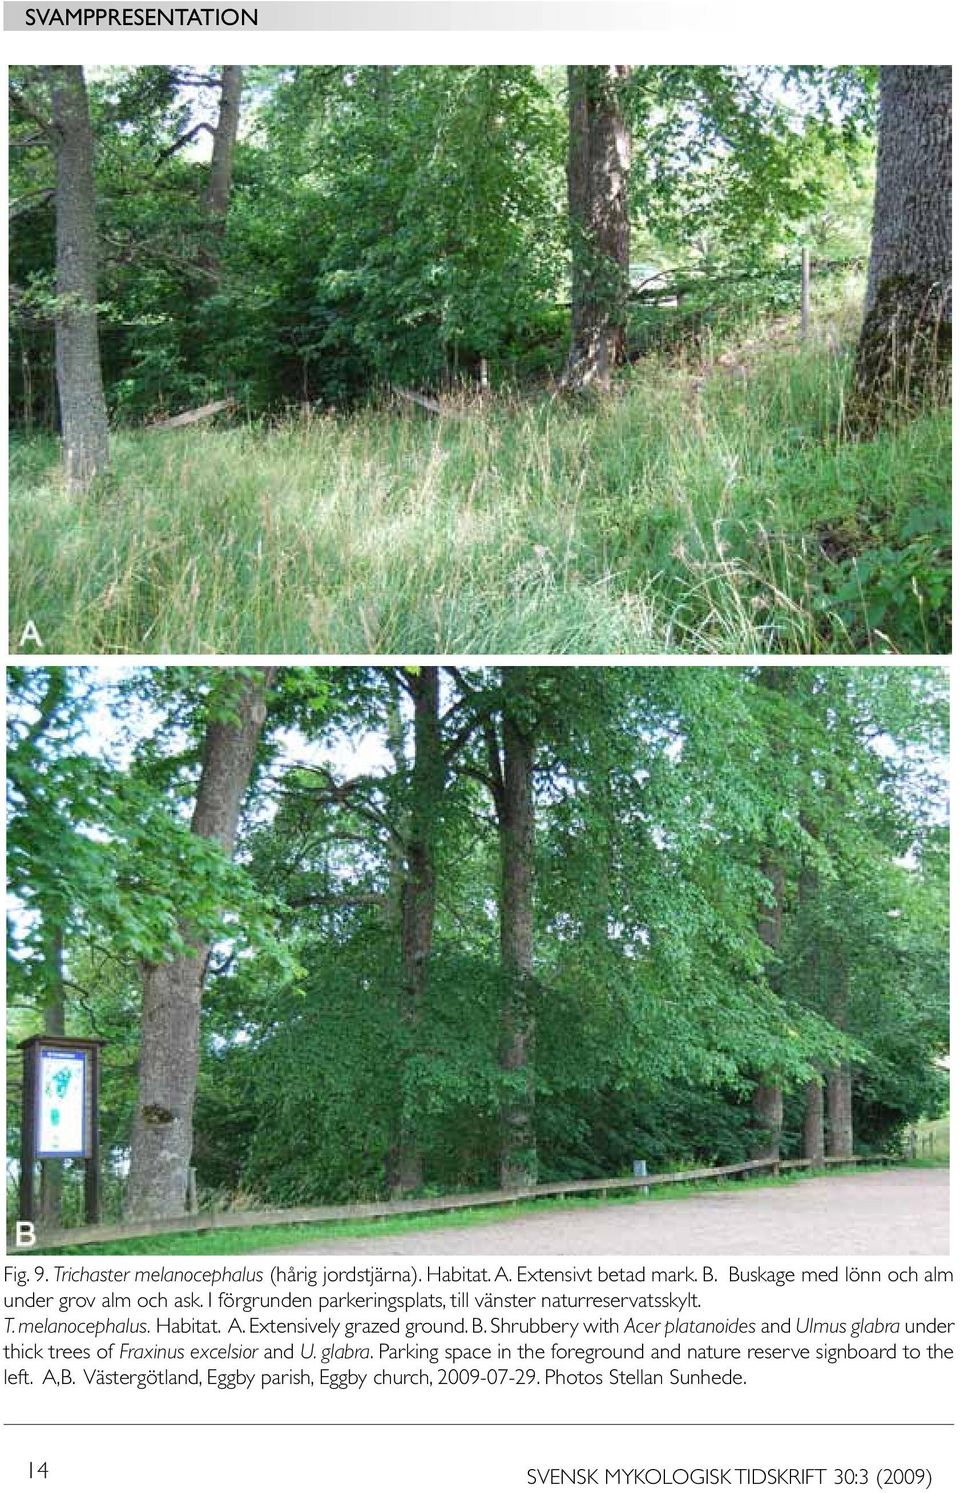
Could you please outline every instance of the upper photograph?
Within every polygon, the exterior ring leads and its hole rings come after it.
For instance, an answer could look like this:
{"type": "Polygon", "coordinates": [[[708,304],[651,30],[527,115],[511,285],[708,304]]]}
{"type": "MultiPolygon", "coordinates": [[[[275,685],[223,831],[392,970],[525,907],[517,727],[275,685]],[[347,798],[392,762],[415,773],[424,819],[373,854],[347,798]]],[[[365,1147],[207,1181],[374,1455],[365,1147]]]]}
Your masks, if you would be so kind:
{"type": "Polygon", "coordinates": [[[10,68],[10,651],[15,654],[936,654],[950,651],[951,68],[943,66],[18,66],[10,68]]]}

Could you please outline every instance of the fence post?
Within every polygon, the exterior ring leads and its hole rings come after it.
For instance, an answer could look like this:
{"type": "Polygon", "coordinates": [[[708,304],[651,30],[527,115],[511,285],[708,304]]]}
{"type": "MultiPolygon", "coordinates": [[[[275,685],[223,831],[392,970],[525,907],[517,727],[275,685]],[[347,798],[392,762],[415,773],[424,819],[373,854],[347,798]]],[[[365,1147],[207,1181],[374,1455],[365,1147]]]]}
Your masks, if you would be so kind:
{"type": "Polygon", "coordinates": [[[811,262],[810,251],[808,247],[804,246],[801,251],[801,338],[805,340],[809,335],[810,313],[810,296],[811,262]]]}

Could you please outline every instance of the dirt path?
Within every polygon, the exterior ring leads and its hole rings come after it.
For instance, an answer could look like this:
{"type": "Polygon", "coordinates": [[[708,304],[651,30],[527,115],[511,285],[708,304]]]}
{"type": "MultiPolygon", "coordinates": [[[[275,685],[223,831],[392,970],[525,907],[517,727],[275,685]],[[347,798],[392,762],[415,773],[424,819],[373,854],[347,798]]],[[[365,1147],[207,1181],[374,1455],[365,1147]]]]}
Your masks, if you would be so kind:
{"type": "Polygon", "coordinates": [[[323,1241],[268,1252],[288,1254],[453,1255],[623,1255],[940,1254],[948,1252],[948,1170],[901,1170],[815,1179],[783,1187],[702,1195],[670,1201],[553,1210],[509,1220],[377,1237],[323,1241]]]}

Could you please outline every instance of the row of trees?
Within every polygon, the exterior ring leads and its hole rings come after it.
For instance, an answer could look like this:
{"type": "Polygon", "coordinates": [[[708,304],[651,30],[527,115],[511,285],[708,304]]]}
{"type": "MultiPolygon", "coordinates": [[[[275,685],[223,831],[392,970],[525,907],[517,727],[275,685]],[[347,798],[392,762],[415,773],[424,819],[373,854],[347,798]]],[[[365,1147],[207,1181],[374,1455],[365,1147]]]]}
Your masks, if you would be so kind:
{"type": "MultiPolygon", "coordinates": [[[[456,668],[425,667],[135,670],[14,669],[10,683],[11,1037],[46,1028],[107,1036],[105,1102],[114,1157],[130,1156],[125,1209],[134,1217],[180,1214],[192,1159],[206,1187],[284,1201],[327,1200],[623,1172],[637,1155],[654,1165],[891,1145],[902,1125],[944,1102],[937,1058],[947,1047],[946,834],[944,822],[945,678],[935,669],[456,668]]],[[[47,1215],[60,1207],[55,1164],[46,1164],[47,1215]]]]}
{"type": "MultiPolygon", "coordinates": [[[[29,423],[37,378],[31,332],[55,323],[57,386],[68,479],[82,486],[107,460],[107,388],[115,406],[136,414],[155,397],[184,398],[224,379],[260,407],[284,398],[356,398],[379,380],[429,384],[475,371],[480,358],[510,359],[568,335],[565,382],[570,389],[605,388],[626,354],[632,250],[653,235],[684,257],[754,266],[813,224],[831,167],[870,128],[877,71],[869,68],[612,66],[526,67],[221,68],[208,75],[175,66],[112,70],[94,84],[92,106],[81,67],[12,70],[12,274],[22,356],[13,376],[29,423]],[[197,158],[196,141],[212,135],[210,162],[197,158]]],[[[882,395],[911,396],[949,351],[951,113],[949,67],[880,68],[879,158],[872,260],[856,382],[865,410],[882,395]]]]}

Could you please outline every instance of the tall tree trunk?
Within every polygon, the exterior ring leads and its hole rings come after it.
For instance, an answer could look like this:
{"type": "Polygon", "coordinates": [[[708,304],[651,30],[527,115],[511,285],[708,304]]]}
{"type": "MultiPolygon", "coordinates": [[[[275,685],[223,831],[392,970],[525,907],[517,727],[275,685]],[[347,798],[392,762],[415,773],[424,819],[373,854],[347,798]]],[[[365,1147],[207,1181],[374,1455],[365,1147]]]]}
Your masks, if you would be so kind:
{"type": "Polygon", "coordinates": [[[761,941],[774,953],[779,951],[782,939],[783,919],[783,907],[785,888],[785,873],[782,863],[772,857],[763,862],[761,869],[762,875],[768,879],[771,885],[769,899],[764,902],[758,915],[757,930],[761,941]]]}
{"type": "MultiPolygon", "coordinates": [[[[852,1079],[850,1062],[843,1061],[826,1071],[827,1155],[834,1157],[853,1155],[854,1145],[852,1111],[852,1079]]],[[[842,951],[838,951],[829,970],[830,989],[828,1003],[828,1018],[838,1030],[845,1031],[848,1023],[849,979],[845,957],[842,951]]]]}
{"type": "Polygon", "coordinates": [[[239,125],[244,69],[240,66],[222,66],[221,71],[221,94],[218,118],[213,140],[211,164],[203,199],[203,206],[206,219],[207,240],[201,252],[201,263],[214,277],[219,277],[222,248],[229,208],[235,149],[239,125]]]}
{"type": "Polygon", "coordinates": [[[951,278],[952,188],[952,143],[951,68],[947,66],[890,66],[881,68],[877,171],[872,244],[863,324],[856,358],[853,418],[873,426],[892,402],[909,408],[925,395],[937,391],[939,371],[950,361],[952,310],[951,278]]]}
{"type": "MultiPolygon", "coordinates": [[[[408,821],[404,820],[389,838],[386,848],[387,864],[387,890],[384,898],[383,923],[392,935],[402,936],[403,904],[406,869],[405,865],[404,846],[408,833],[408,821]]],[[[386,711],[386,743],[394,764],[394,770],[398,779],[402,779],[407,771],[405,732],[402,705],[402,687],[393,670],[386,673],[388,696],[386,711]]]]}
{"type": "Polygon", "coordinates": [[[824,1096],[823,1085],[819,1079],[812,1079],[806,1084],[803,1136],[803,1157],[818,1163],[822,1162],[824,1157],[824,1096]]]}
{"type": "MultiPolygon", "coordinates": [[[[824,1159],[824,1093],[821,1077],[808,1080],[805,1090],[805,1103],[803,1133],[803,1156],[819,1164],[824,1159]]],[[[802,863],[798,883],[798,910],[802,911],[817,898],[819,890],[819,876],[816,864],[807,856],[802,863]]],[[[806,953],[808,1003],[820,1010],[820,945],[815,941],[806,953]]],[[[816,839],[816,830],[809,817],[802,815],[801,822],[803,829],[812,839],[816,839]]]]}
{"type": "MultiPolygon", "coordinates": [[[[405,874],[401,908],[401,932],[403,989],[401,1014],[407,1035],[408,1056],[416,1054],[433,941],[436,906],[436,851],[438,812],[443,791],[445,770],[441,738],[439,672],[437,666],[423,666],[410,678],[414,707],[414,756],[410,786],[411,800],[405,874]]],[[[417,1191],[423,1184],[423,1163],[416,1119],[404,1102],[401,1114],[395,1188],[399,1192],[417,1191]]]]}
{"type": "MultiPolygon", "coordinates": [[[[183,925],[180,931],[188,950],[165,963],[145,965],[143,977],[143,1007],[138,1099],[133,1131],[126,1208],[128,1218],[170,1218],[183,1213],[193,1140],[193,1114],[199,1062],[200,1017],[202,986],[210,951],[210,944],[183,925]]],[[[197,836],[214,841],[227,856],[233,853],[243,798],[248,787],[258,743],[266,715],[266,697],[275,669],[260,667],[236,678],[236,691],[210,719],[206,729],[201,773],[190,830],[197,836]]]]}
{"type": "Polygon", "coordinates": [[[503,671],[502,771],[499,776],[499,825],[501,872],[500,897],[500,935],[503,990],[501,1013],[500,1068],[511,1080],[511,1091],[501,1106],[500,1185],[506,1189],[536,1182],[537,1164],[534,1113],[533,1056],[535,1029],[532,1006],[533,956],[534,755],[532,733],[523,725],[523,669],[509,668],[503,671]]]}
{"type": "Polygon", "coordinates": [[[381,66],[374,67],[374,93],[376,105],[382,121],[386,120],[389,115],[393,93],[394,70],[392,66],[381,66]]]}
{"type": "Polygon", "coordinates": [[[779,1082],[760,1082],[755,1083],[751,1099],[751,1110],[753,1126],[752,1158],[756,1160],[779,1160],[780,1154],[784,1109],[783,1090],[779,1082]]]}
{"type": "Polygon", "coordinates": [[[97,320],[97,243],[93,139],[83,68],[78,66],[56,66],[45,69],[50,84],[56,176],[56,272],[55,359],[66,481],[71,491],[83,491],[108,462],[108,420],[102,381],[97,320]]]}
{"type": "Polygon", "coordinates": [[[851,1069],[849,1062],[843,1062],[828,1071],[826,1078],[827,1102],[827,1154],[833,1157],[846,1157],[854,1154],[851,1069]]]}
{"type": "Polygon", "coordinates": [[[624,66],[570,66],[568,70],[569,132],[567,176],[572,258],[572,338],[565,384],[572,389],[609,388],[611,370],[625,358],[630,238],[627,192],[631,144],[620,101],[620,87],[631,68],[624,66]]]}
{"type": "MultiPolygon", "coordinates": [[[[851,1064],[844,1061],[829,1069],[826,1076],[827,1132],[827,1155],[834,1157],[851,1156],[854,1152],[851,1064]]],[[[847,1028],[849,995],[848,986],[848,972],[842,953],[831,975],[832,990],[829,1005],[829,1017],[834,1026],[843,1031],[847,1028]]]]}
{"type": "MultiPolygon", "coordinates": [[[[754,1159],[779,1159],[783,1121],[783,1092],[778,1076],[774,1074],[763,1074],[755,1086],[752,1097],[752,1113],[754,1134],[752,1153],[754,1159]]],[[[785,880],[784,868],[780,862],[769,858],[761,869],[771,883],[770,899],[762,908],[758,917],[758,934],[765,945],[774,953],[779,950],[782,937],[783,907],[785,880]]]]}

